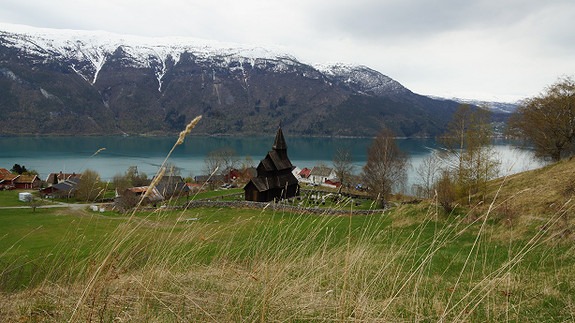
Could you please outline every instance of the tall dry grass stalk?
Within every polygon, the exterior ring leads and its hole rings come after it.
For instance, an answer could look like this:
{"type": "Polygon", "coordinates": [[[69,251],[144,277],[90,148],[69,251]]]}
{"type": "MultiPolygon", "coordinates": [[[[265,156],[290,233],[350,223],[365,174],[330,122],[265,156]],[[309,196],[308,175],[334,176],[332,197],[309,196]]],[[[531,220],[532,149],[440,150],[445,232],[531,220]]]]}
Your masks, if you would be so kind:
{"type": "Polygon", "coordinates": [[[151,194],[152,189],[155,187],[165,172],[164,166],[175,148],[179,145],[183,143],[185,136],[190,133],[197,123],[201,120],[202,116],[198,116],[192,120],[180,134],[178,139],[167,155],[150,186],[144,195],[140,199],[119,235],[114,242],[107,255],[102,262],[97,268],[88,283],[77,303],[73,311],[69,321],[71,322],[75,321],[79,308],[84,304],[86,298],[92,291],[103,270],[107,267],[112,256],[118,249],[135,231],[128,229],[131,222],[145,198],[151,194]]]}

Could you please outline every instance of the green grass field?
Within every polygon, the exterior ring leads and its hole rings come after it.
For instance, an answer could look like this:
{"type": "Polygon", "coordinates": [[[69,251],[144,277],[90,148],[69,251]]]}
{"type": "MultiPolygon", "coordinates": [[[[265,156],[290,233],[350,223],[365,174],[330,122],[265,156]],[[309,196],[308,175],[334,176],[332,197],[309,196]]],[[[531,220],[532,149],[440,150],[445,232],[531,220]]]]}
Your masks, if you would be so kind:
{"type": "Polygon", "coordinates": [[[571,321],[575,314],[575,251],[572,241],[559,238],[534,222],[526,226],[520,236],[497,214],[458,208],[457,213],[446,215],[430,204],[405,205],[380,214],[365,216],[329,216],[228,208],[201,208],[182,211],[164,210],[123,214],[108,212],[102,214],[83,210],[57,209],[0,209],[0,321],[109,321],[118,320],[141,321],[435,321],[571,321]]]}
{"type": "Polygon", "coordinates": [[[0,207],[7,207],[22,206],[26,206],[30,204],[26,202],[19,201],[19,193],[26,192],[33,192],[30,190],[9,190],[5,191],[0,191],[0,207]]]}

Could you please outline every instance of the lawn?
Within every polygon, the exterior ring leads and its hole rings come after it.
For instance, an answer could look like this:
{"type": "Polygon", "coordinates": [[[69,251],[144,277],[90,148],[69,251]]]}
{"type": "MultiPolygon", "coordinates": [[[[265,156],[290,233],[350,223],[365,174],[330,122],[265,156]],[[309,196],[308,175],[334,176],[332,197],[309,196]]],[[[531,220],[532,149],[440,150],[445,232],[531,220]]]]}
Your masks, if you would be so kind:
{"type": "Polygon", "coordinates": [[[0,210],[0,290],[6,297],[0,303],[0,319],[66,321],[73,320],[202,321],[298,321],[319,320],[360,321],[449,320],[481,321],[522,320],[534,321],[571,320],[575,314],[574,305],[575,251],[573,245],[557,239],[534,226],[527,229],[524,236],[516,237],[495,214],[483,222],[483,216],[464,209],[450,215],[442,214],[423,202],[419,205],[405,205],[386,212],[367,216],[330,216],[229,208],[201,208],[178,211],[158,210],[125,214],[81,212],[64,209],[40,209],[0,210]]]}
{"type": "Polygon", "coordinates": [[[26,192],[34,192],[31,190],[8,190],[4,191],[0,191],[0,207],[26,206],[30,203],[26,202],[19,201],[19,193],[26,192]]]}

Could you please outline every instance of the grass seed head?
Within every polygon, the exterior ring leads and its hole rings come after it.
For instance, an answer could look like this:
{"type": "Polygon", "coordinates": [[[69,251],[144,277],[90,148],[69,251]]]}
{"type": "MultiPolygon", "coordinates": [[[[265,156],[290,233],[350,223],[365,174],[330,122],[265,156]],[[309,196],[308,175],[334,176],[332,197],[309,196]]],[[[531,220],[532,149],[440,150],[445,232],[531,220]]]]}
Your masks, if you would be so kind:
{"type": "Polygon", "coordinates": [[[200,120],[201,120],[202,116],[200,115],[195,118],[186,126],[185,130],[181,131],[178,139],[176,143],[176,146],[182,144],[186,135],[190,133],[191,131],[200,120]]]}

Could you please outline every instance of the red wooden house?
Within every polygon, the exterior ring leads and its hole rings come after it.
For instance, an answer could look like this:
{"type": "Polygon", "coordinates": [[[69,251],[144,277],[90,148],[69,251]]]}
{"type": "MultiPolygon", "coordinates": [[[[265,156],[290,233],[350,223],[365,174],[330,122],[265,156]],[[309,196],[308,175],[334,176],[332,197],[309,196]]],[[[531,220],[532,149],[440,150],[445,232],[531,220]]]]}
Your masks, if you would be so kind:
{"type": "Polygon", "coordinates": [[[14,184],[15,188],[20,189],[31,189],[38,188],[41,186],[41,182],[42,182],[38,177],[37,175],[20,175],[14,182],[14,184]]]}
{"type": "MultiPolygon", "coordinates": [[[[15,182],[18,178],[20,175],[16,174],[12,174],[9,172],[5,173],[4,171],[0,172],[0,190],[4,190],[13,189],[15,188],[15,182]]],[[[6,169],[1,169],[4,170],[6,169]]]]}

